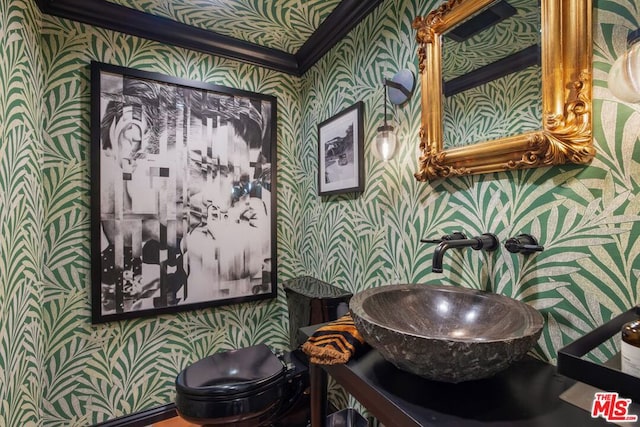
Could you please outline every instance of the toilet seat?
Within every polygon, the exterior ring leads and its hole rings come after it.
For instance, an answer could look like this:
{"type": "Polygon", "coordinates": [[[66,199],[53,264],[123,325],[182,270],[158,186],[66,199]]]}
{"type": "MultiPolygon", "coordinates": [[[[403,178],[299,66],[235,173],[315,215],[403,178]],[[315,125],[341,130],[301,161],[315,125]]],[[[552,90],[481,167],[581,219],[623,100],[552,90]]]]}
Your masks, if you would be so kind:
{"type": "Polygon", "coordinates": [[[184,369],[176,378],[176,408],[179,414],[188,421],[206,425],[214,425],[255,426],[267,421],[278,412],[285,397],[287,386],[287,369],[283,362],[264,344],[218,353],[200,360],[184,369]]]}
{"type": "Polygon", "coordinates": [[[183,370],[176,379],[176,391],[196,397],[197,396],[212,398],[221,397],[228,398],[232,396],[255,392],[262,388],[269,388],[284,375],[285,367],[278,357],[273,354],[265,344],[218,353],[200,360],[183,370]]]}

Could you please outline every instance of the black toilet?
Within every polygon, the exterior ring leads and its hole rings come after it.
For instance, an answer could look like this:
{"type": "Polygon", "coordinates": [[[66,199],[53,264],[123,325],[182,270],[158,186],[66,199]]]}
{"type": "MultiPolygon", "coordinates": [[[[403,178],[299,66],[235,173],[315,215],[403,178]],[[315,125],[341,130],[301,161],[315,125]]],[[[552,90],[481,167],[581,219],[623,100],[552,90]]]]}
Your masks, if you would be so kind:
{"type": "Polygon", "coordinates": [[[277,356],[264,343],[255,346],[218,353],[195,362],[180,373],[176,379],[176,407],[181,417],[192,423],[209,426],[233,426],[242,427],[270,425],[293,405],[301,396],[308,385],[307,367],[291,353],[277,356]]]}
{"type": "Polygon", "coordinates": [[[308,417],[308,395],[306,391],[309,385],[308,369],[306,356],[298,349],[297,329],[312,324],[335,320],[348,310],[348,302],[352,294],[308,276],[304,276],[283,283],[288,301],[293,351],[282,353],[270,350],[265,344],[218,353],[200,360],[185,368],[176,378],[176,408],[180,416],[191,423],[206,426],[252,427],[263,426],[306,426],[308,417]],[[300,306],[305,306],[306,310],[300,310],[300,306]]]}

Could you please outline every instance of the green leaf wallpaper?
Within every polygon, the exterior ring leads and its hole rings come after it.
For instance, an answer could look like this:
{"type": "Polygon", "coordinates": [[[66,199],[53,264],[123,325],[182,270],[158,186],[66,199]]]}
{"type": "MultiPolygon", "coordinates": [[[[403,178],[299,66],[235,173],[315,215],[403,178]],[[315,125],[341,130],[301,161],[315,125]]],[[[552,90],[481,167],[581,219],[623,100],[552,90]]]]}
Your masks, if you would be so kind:
{"type": "MultiPolygon", "coordinates": [[[[303,211],[309,219],[301,237],[312,249],[304,252],[302,261],[311,274],[351,290],[402,282],[442,283],[488,290],[526,301],[542,312],[547,324],[533,354],[555,363],[558,349],[638,302],[640,210],[638,202],[640,186],[639,105],[628,105],[613,99],[605,83],[612,63],[624,51],[626,33],[640,24],[640,2],[597,2],[594,31],[594,121],[597,158],[589,167],[566,166],[462,177],[417,185],[411,173],[417,169],[417,141],[420,101],[417,95],[406,106],[393,108],[394,121],[400,130],[400,153],[388,164],[379,163],[370,153],[376,127],[382,124],[382,81],[404,67],[416,72],[415,42],[409,28],[414,15],[425,15],[440,2],[387,1],[304,76],[303,131],[309,156],[315,158],[314,124],[361,99],[365,103],[366,191],[357,197],[331,197],[320,200],[313,192],[307,193],[303,211]],[[502,249],[492,254],[466,250],[447,252],[444,274],[430,273],[433,246],[418,243],[421,237],[436,237],[458,230],[471,235],[494,232],[503,241],[522,232],[538,236],[546,251],[532,256],[513,255],[502,249]]],[[[484,134],[478,120],[466,114],[469,110],[510,112],[509,103],[513,101],[526,105],[532,91],[523,85],[516,100],[505,97],[508,82],[456,112],[469,122],[453,139],[484,134]]],[[[595,357],[604,360],[616,352],[614,341],[595,351],[595,357]]],[[[338,389],[331,389],[334,397],[341,399],[338,389]]]]}
{"type": "MultiPolygon", "coordinates": [[[[594,133],[597,156],[591,165],[534,169],[421,183],[416,180],[420,96],[391,110],[401,143],[397,156],[388,164],[379,163],[370,152],[376,129],[382,122],[382,81],[403,67],[417,72],[417,54],[411,22],[415,16],[428,14],[437,0],[386,0],[300,79],[294,77],[40,14],[33,1],[0,0],[0,67],[0,309],[0,426],[85,426],[173,401],[175,375],[186,365],[213,352],[263,342],[281,349],[287,345],[288,322],[283,291],[276,300],[91,326],[90,321],[89,186],[89,61],[94,60],[271,94],[278,98],[278,281],[306,273],[354,292],[370,287],[399,282],[441,283],[491,290],[525,301],[541,311],[547,323],[533,354],[554,363],[559,348],[637,303],[640,269],[640,131],[640,106],[618,102],[609,93],[606,82],[610,65],[624,51],[627,32],[640,26],[640,0],[598,1],[594,25],[594,133]],[[359,100],[365,103],[365,190],[361,195],[317,196],[317,124],[359,100]],[[458,229],[472,235],[490,231],[503,240],[523,232],[538,236],[546,251],[528,257],[512,255],[503,249],[489,254],[463,250],[446,252],[444,274],[430,273],[432,246],[419,243],[421,237],[442,235],[458,229]]],[[[603,360],[616,352],[614,341],[600,348],[595,357],[603,360]]],[[[331,394],[339,404],[355,403],[332,385],[331,394]]]]}
{"type": "MultiPolygon", "coordinates": [[[[502,138],[540,129],[542,121],[542,103],[541,68],[538,64],[453,95],[447,96],[443,99],[443,145],[445,149],[467,146],[474,143],[502,138]]],[[[443,81],[447,82],[527,48],[540,44],[540,32],[541,20],[538,0],[511,0],[508,4],[515,8],[514,15],[503,20],[463,41],[456,41],[446,36],[442,37],[444,57],[443,62],[443,81]]]]}
{"type": "Polygon", "coordinates": [[[511,0],[507,3],[515,9],[515,14],[493,25],[463,41],[456,41],[446,36],[442,38],[443,50],[446,54],[443,59],[443,76],[446,81],[460,76],[533,45],[540,44],[540,32],[541,18],[539,8],[539,0],[511,0]]]}
{"type": "MultiPolygon", "coordinates": [[[[44,16],[42,28],[42,51],[46,76],[44,88],[45,111],[42,172],[46,214],[44,263],[45,269],[43,312],[44,343],[43,352],[45,383],[43,387],[42,423],[53,426],[84,426],[171,402],[174,395],[173,382],[178,372],[192,362],[220,350],[249,346],[261,342],[281,348],[288,344],[288,328],[283,291],[278,300],[230,306],[181,314],[92,326],[90,322],[89,167],[90,124],[89,105],[90,97],[89,62],[94,60],[278,96],[278,142],[282,148],[294,146],[300,121],[299,80],[282,74],[143,40],[65,20],[44,16]]],[[[280,272],[280,278],[293,277],[285,272],[280,272]]]]}
{"type": "Polygon", "coordinates": [[[474,143],[497,139],[542,129],[542,115],[541,66],[532,66],[518,72],[510,74],[474,88],[443,98],[443,147],[447,149],[467,146],[474,143]]]}
{"type": "Polygon", "coordinates": [[[182,23],[253,43],[295,54],[309,37],[340,2],[340,0],[291,0],[287,1],[241,0],[174,0],[170,2],[161,0],[106,0],[108,1],[140,11],[163,17],[182,23]]]}
{"type": "Polygon", "coordinates": [[[44,337],[42,330],[42,246],[44,214],[39,148],[42,130],[42,98],[41,83],[43,76],[40,55],[39,25],[41,18],[39,10],[31,1],[1,1],[0,6],[0,244],[0,426],[16,426],[39,425],[42,399],[42,388],[45,378],[42,368],[42,348],[44,337]]]}

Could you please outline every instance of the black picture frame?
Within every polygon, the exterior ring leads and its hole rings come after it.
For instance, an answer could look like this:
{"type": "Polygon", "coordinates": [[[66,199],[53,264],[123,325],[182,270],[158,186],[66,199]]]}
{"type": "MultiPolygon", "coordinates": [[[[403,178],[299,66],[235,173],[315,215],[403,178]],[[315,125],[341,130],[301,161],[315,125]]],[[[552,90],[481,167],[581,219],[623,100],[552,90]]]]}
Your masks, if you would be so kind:
{"type": "Polygon", "coordinates": [[[344,193],[356,193],[364,191],[363,115],[364,106],[363,102],[359,101],[318,125],[318,195],[323,196],[344,193]]]}
{"type": "Polygon", "coordinates": [[[96,323],[191,310],[276,297],[276,159],[277,101],[272,96],[92,61],[91,66],[91,214],[92,322],[96,323]]]}

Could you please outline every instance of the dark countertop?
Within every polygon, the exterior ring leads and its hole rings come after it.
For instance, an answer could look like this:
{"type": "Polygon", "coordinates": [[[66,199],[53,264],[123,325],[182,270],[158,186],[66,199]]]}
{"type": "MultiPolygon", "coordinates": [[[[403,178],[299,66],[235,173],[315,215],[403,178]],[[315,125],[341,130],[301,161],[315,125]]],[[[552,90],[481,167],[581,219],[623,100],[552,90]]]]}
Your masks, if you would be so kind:
{"type": "MultiPolygon", "coordinates": [[[[593,419],[588,412],[559,399],[560,394],[573,385],[575,381],[557,373],[554,366],[528,356],[491,378],[455,384],[431,381],[400,370],[382,358],[378,350],[370,349],[345,365],[318,365],[340,384],[378,419],[388,427],[423,426],[514,426],[565,427],[612,426],[601,418],[593,419]]],[[[304,335],[310,336],[319,325],[300,329],[304,335]]]]}

